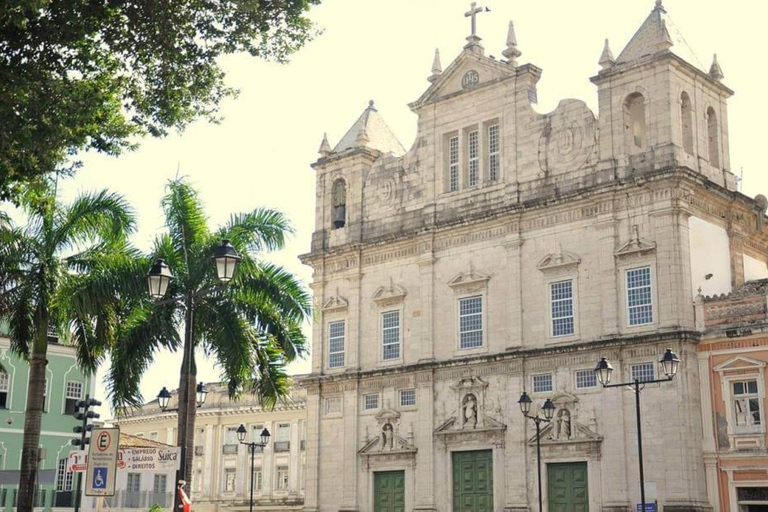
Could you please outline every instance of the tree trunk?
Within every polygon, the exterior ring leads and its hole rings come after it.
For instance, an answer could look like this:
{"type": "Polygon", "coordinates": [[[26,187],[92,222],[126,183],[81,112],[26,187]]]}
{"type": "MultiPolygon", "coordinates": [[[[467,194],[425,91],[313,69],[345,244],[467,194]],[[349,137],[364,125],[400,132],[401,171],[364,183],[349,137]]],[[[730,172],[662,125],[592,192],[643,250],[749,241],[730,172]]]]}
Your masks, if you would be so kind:
{"type": "Polygon", "coordinates": [[[45,403],[45,397],[47,338],[47,327],[37,325],[37,338],[33,345],[29,363],[29,375],[22,452],[17,512],[32,512],[34,504],[34,499],[41,430],[41,421],[45,403]]]}
{"type": "MultiPolygon", "coordinates": [[[[196,405],[196,366],[194,358],[193,317],[193,301],[189,297],[186,301],[184,348],[184,355],[180,375],[178,402],[178,427],[177,446],[181,448],[179,479],[186,481],[185,490],[188,496],[192,497],[192,482],[194,451],[194,432],[196,405]]],[[[175,503],[178,508],[179,503],[177,495],[175,503]]]]}

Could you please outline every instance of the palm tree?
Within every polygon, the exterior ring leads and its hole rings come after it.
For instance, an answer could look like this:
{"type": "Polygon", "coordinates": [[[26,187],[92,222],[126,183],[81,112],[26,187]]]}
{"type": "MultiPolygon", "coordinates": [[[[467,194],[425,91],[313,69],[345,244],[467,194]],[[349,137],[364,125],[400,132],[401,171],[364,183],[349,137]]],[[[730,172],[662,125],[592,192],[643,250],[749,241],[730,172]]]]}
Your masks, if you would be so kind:
{"type": "MultiPolygon", "coordinates": [[[[66,298],[61,292],[82,266],[94,266],[102,257],[118,252],[135,226],[134,216],[130,208],[121,196],[104,191],[79,195],[69,206],[57,203],[55,190],[51,183],[43,182],[30,187],[21,197],[20,205],[27,218],[26,225],[17,227],[6,214],[0,220],[0,266],[3,270],[0,279],[0,316],[9,322],[12,349],[29,361],[29,378],[22,451],[18,504],[18,511],[28,512],[32,511],[45,388],[45,373],[49,328],[65,334],[72,319],[67,313],[66,298]]],[[[89,314],[93,314],[99,305],[92,302],[89,314]]],[[[110,330],[114,328],[109,322],[99,328],[110,330]]]]}
{"type": "Polygon", "coordinates": [[[245,392],[254,393],[267,408],[287,396],[289,379],[284,366],[306,352],[306,340],[301,328],[310,313],[310,297],[290,272],[258,258],[263,252],[284,248],[285,235],[293,231],[283,213],[267,209],[232,215],[224,225],[215,230],[209,230],[203,205],[195,189],[184,179],[169,181],[162,203],[167,231],[157,236],[149,258],[124,258],[120,256],[82,275],[81,281],[69,291],[72,303],[97,299],[103,306],[99,314],[121,318],[116,331],[108,336],[100,335],[89,326],[110,323],[92,317],[74,337],[86,365],[95,365],[99,357],[108,350],[111,356],[111,364],[106,377],[108,389],[115,409],[138,406],[143,402],[139,387],[140,378],[158,350],[183,350],[179,387],[178,446],[184,445],[179,478],[187,481],[187,489],[191,489],[196,399],[196,373],[195,348],[216,360],[233,399],[245,392]],[[164,298],[155,303],[147,295],[145,274],[151,262],[162,257],[175,275],[164,298]],[[241,257],[236,274],[226,287],[220,284],[211,257],[222,240],[229,240],[241,257]],[[110,292],[108,274],[116,287],[122,286],[121,293],[110,292]]]}

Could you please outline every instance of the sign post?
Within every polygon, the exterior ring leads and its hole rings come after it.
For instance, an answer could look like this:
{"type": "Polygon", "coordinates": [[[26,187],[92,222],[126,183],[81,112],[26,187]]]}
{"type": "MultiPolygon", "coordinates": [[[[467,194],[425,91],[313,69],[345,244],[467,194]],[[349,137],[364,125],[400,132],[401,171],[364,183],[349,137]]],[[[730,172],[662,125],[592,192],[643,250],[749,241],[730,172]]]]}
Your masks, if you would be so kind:
{"type": "Polygon", "coordinates": [[[119,428],[93,429],[86,471],[86,487],[85,492],[86,496],[113,496],[115,492],[115,481],[117,466],[119,442],[119,428]]]}

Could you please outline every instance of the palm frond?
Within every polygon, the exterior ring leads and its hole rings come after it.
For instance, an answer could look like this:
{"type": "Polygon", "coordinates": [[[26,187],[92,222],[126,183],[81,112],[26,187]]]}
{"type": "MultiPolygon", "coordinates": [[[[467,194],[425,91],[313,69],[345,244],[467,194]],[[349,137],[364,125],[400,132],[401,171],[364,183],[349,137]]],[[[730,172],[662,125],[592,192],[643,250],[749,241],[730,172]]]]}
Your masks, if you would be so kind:
{"type": "Polygon", "coordinates": [[[70,249],[80,244],[95,241],[113,242],[122,240],[135,231],[136,222],[133,210],[122,196],[105,190],[94,193],[86,193],[79,196],[68,206],[62,209],[57,216],[52,235],[51,245],[58,251],[70,249]]]}
{"type": "Polygon", "coordinates": [[[195,190],[184,177],[170,181],[167,186],[167,192],[162,201],[167,227],[175,249],[187,255],[194,245],[205,245],[209,237],[209,232],[204,207],[195,190]]]}
{"type": "Polygon", "coordinates": [[[232,244],[241,252],[249,251],[255,253],[283,249],[285,245],[285,236],[294,232],[293,228],[285,215],[280,211],[264,208],[258,208],[250,212],[237,214],[233,214],[225,225],[217,232],[218,238],[231,240],[232,244]]]}

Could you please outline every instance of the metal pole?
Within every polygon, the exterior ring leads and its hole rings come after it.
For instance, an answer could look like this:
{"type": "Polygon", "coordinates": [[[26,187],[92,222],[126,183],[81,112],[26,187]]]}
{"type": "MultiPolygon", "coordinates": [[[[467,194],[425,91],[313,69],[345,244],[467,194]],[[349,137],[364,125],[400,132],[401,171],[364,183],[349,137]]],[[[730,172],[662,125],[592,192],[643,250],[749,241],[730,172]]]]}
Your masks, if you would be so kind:
{"type": "Polygon", "coordinates": [[[542,486],[541,463],[540,440],[540,422],[537,417],[536,419],[534,419],[536,426],[536,440],[537,454],[538,476],[538,492],[539,512],[543,512],[542,486]]]}
{"type": "Polygon", "coordinates": [[[636,407],[637,432],[639,467],[640,488],[641,504],[641,512],[645,512],[646,506],[644,483],[644,476],[643,455],[642,446],[641,423],[640,394],[640,381],[636,378],[634,384],[635,389],[636,407]]]}
{"type": "MultiPolygon", "coordinates": [[[[85,451],[85,442],[87,434],[87,430],[86,429],[88,421],[87,414],[89,409],[90,395],[86,393],[83,409],[81,440],[79,450],[85,451]]],[[[80,473],[75,473],[77,478],[76,493],[74,497],[74,512],[79,512],[81,499],[80,498],[82,490],[82,481],[83,475],[80,473]]]]}
{"type": "Polygon", "coordinates": [[[253,503],[254,481],[255,457],[255,451],[256,445],[252,442],[249,446],[251,450],[251,458],[250,493],[250,512],[253,512],[253,503]]]}

